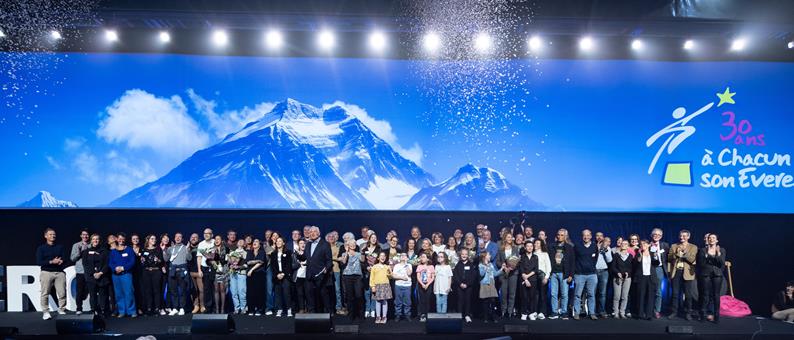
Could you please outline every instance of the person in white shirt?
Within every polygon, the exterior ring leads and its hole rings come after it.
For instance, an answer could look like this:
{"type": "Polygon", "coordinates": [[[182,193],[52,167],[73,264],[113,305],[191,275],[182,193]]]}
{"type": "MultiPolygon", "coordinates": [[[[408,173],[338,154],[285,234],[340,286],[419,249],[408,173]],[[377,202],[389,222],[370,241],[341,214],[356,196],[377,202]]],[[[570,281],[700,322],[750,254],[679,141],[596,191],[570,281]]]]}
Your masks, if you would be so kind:
{"type": "Polygon", "coordinates": [[[203,302],[204,300],[204,308],[200,311],[204,312],[206,310],[204,309],[213,310],[214,304],[214,291],[215,273],[213,268],[207,264],[207,258],[214,255],[214,250],[213,230],[209,228],[205,228],[203,234],[204,240],[200,242],[197,247],[197,256],[198,274],[201,278],[203,283],[204,291],[203,302]]]}
{"type": "Polygon", "coordinates": [[[537,319],[543,320],[545,317],[547,302],[547,297],[548,289],[547,289],[549,278],[551,271],[551,265],[550,258],[547,251],[546,243],[540,239],[535,239],[534,242],[535,254],[538,258],[538,268],[541,273],[538,279],[538,310],[537,319]]]}
{"type": "Polygon", "coordinates": [[[410,322],[411,306],[411,288],[412,282],[411,277],[413,270],[412,266],[408,262],[408,257],[406,253],[399,254],[400,262],[394,265],[392,272],[392,277],[395,281],[395,320],[399,321],[403,319],[410,322]]]}
{"type": "Polygon", "coordinates": [[[435,267],[436,276],[434,283],[434,293],[436,297],[436,312],[443,314],[447,313],[447,304],[448,296],[451,291],[452,277],[453,275],[452,268],[449,263],[446,253],[442,252],[442,253],[437,254],[437,263],[435,267]]]}
{"type": "Polygon", "coordinates": [[[364,244],[366,244],[369,237],[371,233],[375,233],[374,232],[373,230],[372,232],[368,226],[365,226],[361,228],[361,238],[357,240],[356,241],[356,245],[357,245],[360,250],[364,244]]]}

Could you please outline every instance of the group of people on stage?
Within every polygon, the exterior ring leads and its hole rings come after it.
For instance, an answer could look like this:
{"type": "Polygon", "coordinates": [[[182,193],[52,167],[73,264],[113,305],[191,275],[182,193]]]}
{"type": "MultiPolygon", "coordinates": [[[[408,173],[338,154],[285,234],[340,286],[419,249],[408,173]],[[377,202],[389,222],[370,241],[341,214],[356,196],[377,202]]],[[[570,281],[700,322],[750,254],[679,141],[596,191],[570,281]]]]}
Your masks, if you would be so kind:
{"type": "Polygon", "coordinates": [[[84,230],[69,252],[56,242],[56,232],[49,228],[45,232],[46,243],[37,248],[36,259],[41,268],[41,304],[44,319],[50,319],[48,300],[54,287],[61,314],[65,313],[65,264],[74,263],[77,274],[77,313],[81,313],[82,301],[88,296],[92,310],[99,314],[135,317],[142,314],[183,315],[192,307],[192,313],[230,313],[257,315],[293,316],[293,312],[322,312],[348,315],[355,321],[372,317],[378,325],[392,320],[426,319],[428,313],[458,312],[470,323],[475,312],[488,322],[510,317],[523,320],[599,318],[661,318],[663,280],[669,280],[672,296],[668,318],[696,318],[718,322],[726,250],[718,245],[718,235],[706,234],[703,247],[690,243],[690,231],[680,230],[677,244],[662,242],[662,229],[653,229],[648,240],[634,234],[613,241],[602,233],[584,230],[578,238],[571,237],[566,229],[559,229],[551,240],[542,229],[535,235],[532,227],[521,224],[500,229],[497,241],[486,225],[476,225],[476,233],[465,233],[460,228],[447,237],[435,231],[426,239],[419,227],[413,227],[403,243],[394,230],[386,232],[384,242],[370,227],[362,227],[360,238],[346,232],[341,239],[335,230],[321,237],[318,226],[305,226],[302,232],[294,229],[288,238],[268,229],[262,239],[249,235],[239,239],[235,231],[228,231],[225,238],[206,227],[201,236],[192,233],[185,244],[183,234],[138,237],[121,233],[101,237],[84,230]]]}

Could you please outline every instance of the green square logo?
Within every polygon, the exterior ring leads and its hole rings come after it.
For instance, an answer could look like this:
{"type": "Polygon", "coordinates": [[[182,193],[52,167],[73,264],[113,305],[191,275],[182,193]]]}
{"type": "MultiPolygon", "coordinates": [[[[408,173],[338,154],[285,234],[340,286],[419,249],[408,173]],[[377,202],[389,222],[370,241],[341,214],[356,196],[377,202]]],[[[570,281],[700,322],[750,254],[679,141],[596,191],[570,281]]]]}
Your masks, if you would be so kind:
{"type": "Polygon", "coordinates": [[[669,185],[688,186],[692,186],[692,175],[691,162],[680,163],[672,162],[668,162],[666,166],[662,184],[669,185]]]}

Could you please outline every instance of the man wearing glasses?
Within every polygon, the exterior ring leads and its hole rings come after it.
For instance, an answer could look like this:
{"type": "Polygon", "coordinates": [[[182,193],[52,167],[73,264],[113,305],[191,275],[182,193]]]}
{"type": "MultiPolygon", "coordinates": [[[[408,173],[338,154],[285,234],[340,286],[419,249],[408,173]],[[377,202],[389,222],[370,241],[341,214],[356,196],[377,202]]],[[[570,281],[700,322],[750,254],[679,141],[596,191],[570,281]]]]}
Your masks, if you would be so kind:
{"type": "Polygon", "coordinates": [[[661,318],[662,296],[662,282],[666,279],[667,255],[669,253],[670,245],[666,242],[661,241],[663,236],[663,231],[659,228],[654,228],[651,233],[651,239],[650,252],[652,253],[656,252],[660,260],[660,264],[654,268],[656,275],[656,294],[654,307],[655,317],[657,319],[661,318]]]}
{"type": "Polygon", "coordinates": [[[214,246],[213,237],[213,230],[209,228],[205,228],[203,234],[204,240],[199,243],[197,247],[197,253],[198,275],[202,279],[204,290],[204,307],[208,310],[213,310],[214,304],[214,288],[215,274],[213,268],[207,264],[207,256],[211,253],[214,246]]]}

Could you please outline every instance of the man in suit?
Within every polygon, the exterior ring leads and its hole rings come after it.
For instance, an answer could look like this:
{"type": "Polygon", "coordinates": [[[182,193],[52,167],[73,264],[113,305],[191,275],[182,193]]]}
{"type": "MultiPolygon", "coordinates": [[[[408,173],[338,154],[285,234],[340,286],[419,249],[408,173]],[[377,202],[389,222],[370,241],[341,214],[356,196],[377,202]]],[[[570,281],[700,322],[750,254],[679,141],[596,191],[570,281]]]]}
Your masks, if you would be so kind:
{"type": "Polygon", "coordinates": [[[331,280],[333,267],[332,252],[329,244],[320,237],[320,229],[316,226],[311,226],[309,233],[309,241],[307,242],[306,251],[308,254],[306,274],[306,291],[307,309],[311,313],[321,312],[331,313],[331,296],[329,292],[328,286],[333,286],[333,281],[331,280]]]}
{"type": "Polygon", "coordinates": [[[479,245],[477,255],[478,256],[483,252],[488,252],[491,256],[491,260],[492,264],[495,261],[498,250],[498,246],[495,242],[491,241],[491,232],[486,229],[482,231],[479,245]]]}
{"type": "Polygon", "coordinates": [[[670,245],[666,242],[661,241],[663,236],[663,232],[661,228],[654,228],[651,233],[650,251],[657,254],[660,263],[656,266],[654,268],[656,274],[654,278],[656,280],[655,284],[656,294],[654,306],[654,310],[655,318],[657,319],[661,318],[662,298],[662,281],[666,279],[667,255],[670,250],[670,245]]]}
{"type": "Polygon", "coordinates": [[[688,242],[691,234],[688,230],[681,230],[679,233],[679,243],[672,245],[667,256],[667,266],[672,290],[671,313],[669,319],[675,319],[678,314],[681,301],[681,289],[683,286],[684,303],[683,310],[686,320],[692,320],[692,308],[695,297],[696,286],[695,275],[695,267],[698,249],[695,245],[688,242]]]}

